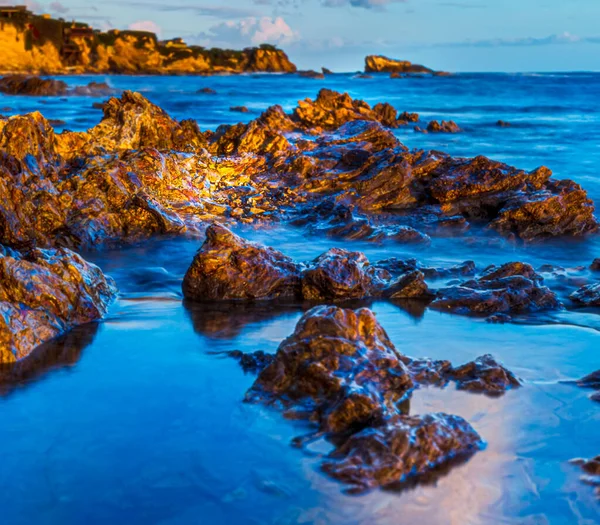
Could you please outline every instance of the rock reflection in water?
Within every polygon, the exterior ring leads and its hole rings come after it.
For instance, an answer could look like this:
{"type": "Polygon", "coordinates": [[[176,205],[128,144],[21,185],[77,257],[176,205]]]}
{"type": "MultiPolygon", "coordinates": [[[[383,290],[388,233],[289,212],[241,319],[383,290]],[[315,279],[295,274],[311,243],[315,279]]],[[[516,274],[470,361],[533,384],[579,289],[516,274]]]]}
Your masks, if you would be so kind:
{"type": "Polygon", "coordinates": [[[41,378],[53,370],[76,365],[80,359],[85,348],[92,344],[98,332],[99,323],[90,323],[78,327],[64,335],[40,346],[26,358],[15,363],[5,364],[0,365],[0,395],[8,395],[16,388],[21,387],[41,378]]]}

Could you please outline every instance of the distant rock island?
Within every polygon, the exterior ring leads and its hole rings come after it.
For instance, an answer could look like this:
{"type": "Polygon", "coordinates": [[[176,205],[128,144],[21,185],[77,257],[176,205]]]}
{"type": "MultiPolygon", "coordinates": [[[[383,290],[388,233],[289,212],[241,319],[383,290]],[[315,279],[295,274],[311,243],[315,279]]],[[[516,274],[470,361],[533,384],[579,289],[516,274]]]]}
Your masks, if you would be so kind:
{"type": "Polygon", "coordinates": [[[136,74],[206,74],[260,72],[294,72],[298,69],[289,59],[285,52],[269,44],[242,50],[212,49],[187,44],[180,38],[162,41],[152,32],[124,30],[99,31],[84,23],[54,19],[47,15],[36,15],[25,6],[0,6],[0,73],[76,74],[91,73],[136,74]]]}
{"type": "Polygon", "coordinates": [[[446,75],[447,73],[435,71],[422,65],[414,64],[409,61],[393,59],[380,55],[370,55],[365,58],[365,73],[377,73],[406,74],[421,74],[446,75]]]}

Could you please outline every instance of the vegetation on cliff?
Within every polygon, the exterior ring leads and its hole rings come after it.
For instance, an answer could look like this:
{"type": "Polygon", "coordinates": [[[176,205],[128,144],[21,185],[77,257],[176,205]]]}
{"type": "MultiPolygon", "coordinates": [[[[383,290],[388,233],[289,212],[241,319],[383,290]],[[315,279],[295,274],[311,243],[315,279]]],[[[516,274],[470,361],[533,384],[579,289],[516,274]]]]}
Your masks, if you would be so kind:
{"type": "Polygon", "coordinates": [[[179,38],[161,42],[154,33],[128,30],[111,30],[107,32],[96,30],[86,24],[50,18],[45,15],[40,16],[23,9],[11,14],[11,8],[0,7],[0,47],[2,51],[0,63],[0,73],[36,73],[57,74],[66,73],[163,74],[196,74],[262,72],[296,72],[296,67],[282,50],[268,44],[242,50],[231,50],[188,45],[179,38]]]}

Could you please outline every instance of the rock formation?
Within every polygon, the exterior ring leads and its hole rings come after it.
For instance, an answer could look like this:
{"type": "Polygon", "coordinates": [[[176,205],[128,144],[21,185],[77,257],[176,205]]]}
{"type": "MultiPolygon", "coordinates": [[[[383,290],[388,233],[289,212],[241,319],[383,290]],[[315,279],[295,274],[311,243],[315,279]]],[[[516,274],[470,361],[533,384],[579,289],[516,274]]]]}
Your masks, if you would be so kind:
{"type": "Polygon", "coordinates": [[[9,95],[48,96],[66,96],[70,95],[81,96],[110,96],[114,91],[108,84],[104,83],[91,82],[85,86],[78,86],[74,88],[70,88],[64,81],[60,80],[49,79],[32,76],[16,75],[11,75],[0,78],[0,92],[9,95]]]}
{"type": "Polygon", "coordinates": [[[396,73],[427,74],[432,74],[436,72],[435,71],[424,66],[401,60],[393,59],[379,55],[370,55],[365,58],[365,73],[396,73]]]}
{"type": "Polygon", "coordinates": [[[0,46],[2,53],[0,72],[5,73],[79,74],[90,73],[131,74],[202,74],[258,72],[293,72],[297,70],[284,52],[271,45],[266,44],[240,51],[217,49],[206,49],[200,46],[188,45],[180,38],[160,42],[154,33],[144,31],[122,30],[96,31],[86,24],[39,16],[23,9],[19,16],[3,20],[0,29],[0,46]]]}
{"type": "Polygon", "coordinates": [[[100,319],[105,315],[116,294],[116,289],[113,280],[104,276],[99,268],[87,262],[78,255],[67,249],[31,250],[21,252],[0,246],[0,363],[10,363],[26,357],[39,345],[50,340],[76,326],[100,319]]]}
{"type": "Polygon", "coordinates": [[[263,403],[283,408],[289,417],[306,419],[336,444],[336,448],[325,460],[323,468],[330,475],[359,490],[403,482],[429,473],[438,466],[447,464],[456,457],[468,457],[482,446],[481,438],[463,418],[444,414],[408,416],[402,406],[416,385],[405,358],[397,351],[371,311],[364,309],[353,311],[330,306],[315,308],[306,313],[298,323],[293,334],[282,342],[275,356],[261,372],[246,396],[246,401],[263,403]]]}

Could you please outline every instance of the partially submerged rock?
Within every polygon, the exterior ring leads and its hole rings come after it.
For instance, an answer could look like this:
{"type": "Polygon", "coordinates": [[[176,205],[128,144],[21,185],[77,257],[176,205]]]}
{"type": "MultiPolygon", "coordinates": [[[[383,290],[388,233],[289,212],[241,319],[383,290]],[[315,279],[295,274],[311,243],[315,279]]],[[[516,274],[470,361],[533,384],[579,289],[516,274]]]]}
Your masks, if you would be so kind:
{"type": "Polygon", "coordinates": [[[474,361],[448,371],[447,377],[457,382],[458,389],[482,393],[493,396],[501,395],[508,390],[521,386],[520,381],[508,370],[497,361],[493,356],[487,354],[478,358],[474,361]]]}
{"type": "Polygon", "coordinates": [[[200,302],[233,300],[244,301],[269,300],[280,298],[300,299],[317,302],[342,301],[383,297],[392,299],[407,298],[430,299],[432,295],[421,272],[413,271],[392,275],[385,269],[372,266],[363,253],[333,248],[309,263],[299,264],[274,249],[246,241],[219,224],[213,224],[207,229],[206,240],[197,254],[184,279],[183,292],[187,299],[200,302]]]}
{"type": "Polygon", "coordinates": [[[582,388],[592,389],[597,392],[593,394],[590,397],[593,401],[600,402],[600,369],[574,382],[578,386],[582,388]]]}
{"type": "Polygon", "coordinates": [[[213,224],[207,229],[205,242],[185,275],[183,283],[183,293],[186,298],[198,301],[233,300],[259,300],[283,297],[297,297],[300,286],[300,272],[298,266],[288,257],[273,249],[245,241],[221,225],[213,224]]]}
{"type": "Polygon", "coordinates": [[[336,479],[351,486],[353,491],[359,492],[376,487],[395,486],[418,483],[421,478],[427,479],[436,475],[436,469],[450,466],[460,460],[465,460],[482,448],[483,444],[481,438],[469,423],[459,416],[438,413],[421,416],[398,416],[384,426],[365,429],[351,436],[327,457],[323,465],[324,471],[336,479]]]}
{"type": "Polygon", "coordinates": [[[592,459],[575,459],[570,462],[574,464],[580,466],[585,474],[581,478],[582,482],[595,488],[596,495],[600,498],[600,455],[592,459]]]}
{"type": "Polygon", "coordinates": [[[487,315],[503,313],[518,314],[557,309],[561,308],[561,304],[555,294],[549,289],[543,285],[541,277],[537,275],[531,266],[523,263],[508,263],[499,267],[492,267],[480,278],[467,281],[460,284],[444,288],[438,291],[436,300],[431,303],[431,308],[461,314],[470,314],[487,315]]]}
{"type": "Polygon", "coordinates": [[[481,438],[463,418],[442,414],[407,416],[402,404],[415,386],[413,375],[405,363],[407,359],[397,351],[371,311],[364,309],[354,311],[325,306],[312,309],[303,316],[292,335],[282,342],[272,361],[260,374],[246,396],[246,400],[282,407],[289,417],[302,418],[311,421],[319,431],[338,445],[325,461],[323,467],[330,475],[358,489],[364,489],[398,483],[429,473],[438,466],[445,465],[458,456],[468,456],[482,446],[481,438]]]}
{"type": "Polygon", "coordinates": [[[582,305],[587,306],[600,306],[600,283],[595,283],[593,284],[585,285],[570,295],[570,299],[575,302],[582,305]]]}
{"type": "Polygon", "coordinates": [[[365,58],[365,72],[370,73],[404,73],[431,74],[435,71],[424,66],[412,63],[408,61],[393,59],[379,55],[370,55],[365,58]]]}
{"type": "Polygon", "coordinates": [[[9,363],[25,358],[37,347],[76,326],[100,319],[105,315],[116,294],[116,288],[112,279],[103,275],[101,270],[68,249],[34,249],[22,252],[4,248],[0,244],[0,363],[9,363]]]}
{"type": "Polygon", "coordinates": [[[85,86],[77,86],[71,89],[67,83],[61,80],[33,76],[17,75],[11,75],[0,78],[0,92],[8,95],[45,96],[67,96],[71,95],[80,96],[106,96],[110,95],[115,91],[106,83],[91,82],[85,86]]]}

